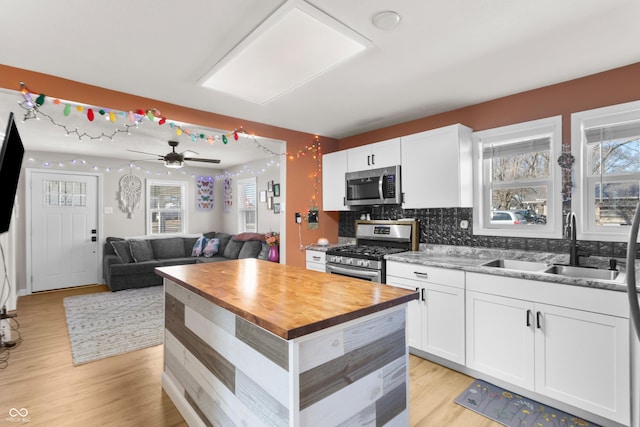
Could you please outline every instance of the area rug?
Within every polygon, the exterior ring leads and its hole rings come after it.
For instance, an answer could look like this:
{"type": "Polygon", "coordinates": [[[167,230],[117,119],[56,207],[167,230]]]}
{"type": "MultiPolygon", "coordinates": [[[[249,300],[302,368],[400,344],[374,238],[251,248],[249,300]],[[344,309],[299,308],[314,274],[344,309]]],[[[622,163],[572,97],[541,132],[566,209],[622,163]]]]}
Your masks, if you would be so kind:
{"type": "Polygon", "coordinates": [[[164,319],[163,286],[153,286],[139,289],[132,289],[113,292],[105,292],[68,297],[63,300],[71,346],[73,364],[78,365],[113,356],[161,344],[163,340],[163,323],[164,319]]]}
{"type": "Polygon", "coordinates": [[[545,405],[533,400],[520,396],[481,380],[475,380],[475,382],[456,398],[455,402],[488,418],[505,426],[512,427],[599,427],[601,426],[567,413],[545,405]]]}

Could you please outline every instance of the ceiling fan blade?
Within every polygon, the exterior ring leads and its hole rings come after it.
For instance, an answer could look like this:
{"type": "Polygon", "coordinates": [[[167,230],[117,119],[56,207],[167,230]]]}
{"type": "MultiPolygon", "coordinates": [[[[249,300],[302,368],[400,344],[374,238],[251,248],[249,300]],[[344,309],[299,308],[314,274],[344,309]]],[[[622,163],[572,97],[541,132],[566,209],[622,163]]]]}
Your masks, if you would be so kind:
{"type": "Polygon", "coordinates": [[[157,157],[161,158],[165,157],[163,155],[159,155],[155,153],[144,152],[135,150],[128,150],[126,151],[137,153],[150,155],[157,156],[157,157]]]}
{"type": "Polygon", "coordinates": [[[189,161],[193,161],[211,163],[216,163],[216,164],[220,163],[220,160],[218,159],[210,159],[198,158],[184,157],[184,159],[182,160],[189,161]]]}

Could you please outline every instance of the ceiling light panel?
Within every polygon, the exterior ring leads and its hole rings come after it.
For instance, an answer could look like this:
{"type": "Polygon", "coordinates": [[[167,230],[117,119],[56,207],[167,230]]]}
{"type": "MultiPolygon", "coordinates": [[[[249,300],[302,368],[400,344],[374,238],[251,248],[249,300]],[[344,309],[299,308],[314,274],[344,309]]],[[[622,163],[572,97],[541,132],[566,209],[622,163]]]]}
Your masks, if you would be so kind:
{"type": "Polygon", "coordinates": [[[274,13],[233,49],[199,81],[205,87],[230,94],[237,97],[264,104],[309,81],[362,51],[371,45],[370,41],[346,26],[305,2],[300,0],[290,0],[274,13]]]}

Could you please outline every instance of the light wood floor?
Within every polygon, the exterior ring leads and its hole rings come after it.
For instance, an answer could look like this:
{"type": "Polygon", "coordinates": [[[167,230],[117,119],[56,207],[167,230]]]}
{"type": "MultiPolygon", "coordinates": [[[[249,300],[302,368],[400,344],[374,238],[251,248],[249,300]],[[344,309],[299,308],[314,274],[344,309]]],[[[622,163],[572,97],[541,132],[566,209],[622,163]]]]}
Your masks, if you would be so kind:
{"type": "MultiPolygon", "coordinates": [[[[68,296],[107,290],[105,286],[91,286],[61,291],[42,293],[19,298],[17,311],[22,343],[10,352],[8,367],[0,370],[0,424],[5,424],[11,408],[27,408],[31,426],[185,426],[184,421],[171,401],[161,388],[161,375],[163,368],[162,345],[73,367],[62,299],[68,296]]],[[[411,355],[410,362],[410,425],[415,426],[441,427],[446,426],[499,427],[500,425],[454,403],[453,399],[471,383],[472,378],[411,355]]],[[[26,425],[8,421],[5,425],[26,425]]]]}

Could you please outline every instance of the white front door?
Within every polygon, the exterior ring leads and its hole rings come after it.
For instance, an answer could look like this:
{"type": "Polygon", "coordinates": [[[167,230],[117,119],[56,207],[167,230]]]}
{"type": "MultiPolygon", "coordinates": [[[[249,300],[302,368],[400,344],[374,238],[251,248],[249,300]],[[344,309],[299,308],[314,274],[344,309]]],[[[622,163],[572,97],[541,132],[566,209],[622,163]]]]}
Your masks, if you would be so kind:
{"type": "Polygon", "coordinates": [[[98,177],[89,175],[37,172],[32,172],[31,177],[30,241],[31,255],[30,264],[31,268],[32,292],[56,289],[98,283],[98,225],[97,208],[98,177]]]}

